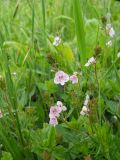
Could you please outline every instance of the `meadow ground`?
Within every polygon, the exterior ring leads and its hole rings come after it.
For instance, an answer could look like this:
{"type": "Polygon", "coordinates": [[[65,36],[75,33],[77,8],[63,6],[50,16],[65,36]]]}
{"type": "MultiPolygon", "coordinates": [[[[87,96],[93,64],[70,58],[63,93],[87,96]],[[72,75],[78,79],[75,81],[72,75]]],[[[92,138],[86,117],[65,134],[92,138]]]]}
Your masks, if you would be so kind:
{"type": "Polygon", "coordinates": [[[120,1],[118,0],[28,0],[0,0],[0,159],[3,160],[120,160],[120,1]]]}

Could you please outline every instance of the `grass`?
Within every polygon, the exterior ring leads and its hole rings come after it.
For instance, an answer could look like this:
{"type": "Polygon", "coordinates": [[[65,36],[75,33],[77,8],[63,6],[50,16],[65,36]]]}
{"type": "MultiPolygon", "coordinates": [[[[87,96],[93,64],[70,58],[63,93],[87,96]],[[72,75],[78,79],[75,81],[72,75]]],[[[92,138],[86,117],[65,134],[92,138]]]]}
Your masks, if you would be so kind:
{"type": "Polygon", "coordinates": [[[0,2],[0,81],[0,160],[75,160],[79,159],[88,160],[120,160],[120,151],[119,147],[120,141],[120,59],[117,55],[120,50],[120,19],[119,14],[120,6],[120,2],[115,0],[100,1],[98,0],[58,0],[38,0],[21,0],[14,1],[6,0],[0,2]],[[72,75],[77,72],[78,83],[72,84],[71,81],[66,82],[64,86],[60,85],[54,83],[55,73],[61,70],[70,75],[72,75]],[[58,124],[54,126],[48,123],[50,119],[49,114],[51,106],[55,106],[57,101],[61,101],[67,109],[65,112],[61,112],[59,117],[54,118],[58,120],[58,124]],[[115,31],[115,35],[111,38],[107,32],[106,26],[110,22],[115,31]],[[89,101],[87,105],[87,110],[83,116],[81,113],[87,95],[89,95],[89,101]],[[85,67],[85,65],[91,57],[95,58],[96,64],[91,63],[89,67],[85,67]],[[56,36],[60,37],[61,41],[59,45],[53,45],[56,36]],[[112,39],[112,46],[107,46],[106,43],[112,39]]]}

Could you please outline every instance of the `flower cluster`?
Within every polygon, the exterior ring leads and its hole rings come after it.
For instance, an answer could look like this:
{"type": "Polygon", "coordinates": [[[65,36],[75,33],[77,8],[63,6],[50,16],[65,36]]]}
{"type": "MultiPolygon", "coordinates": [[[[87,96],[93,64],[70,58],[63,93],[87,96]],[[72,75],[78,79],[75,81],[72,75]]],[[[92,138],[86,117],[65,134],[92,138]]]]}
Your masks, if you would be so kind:
{"type": "Polygon", "coordinates": [[[77,72],[74,72],[73,75],[69,76],[69,75],[62,71],[58,71],[55,75],[54,82],[55,84],[59,84],[63,86],[64,84],[70,80],[72,83],[73,84],[78,83],[78,81],[77,72]]]}
{"type": "Polygon", "coordinates": [[[56,36],[54,39],[53,45],[55,46],[59,46],[59,45],[61,42],[61,40],[59,36],[56,36]]]}
{"type": "Polygon", "coordinates": [[[85,65],[85,67],[87,67],[91,65],[92,64],[96,64],[96,61],[94,57],[91,57],[85,65]]]}
{"type": "Polygon", "coordinates": [[[81,115],[84,115],[88,113],[89,111],[88,105],[89,103],[89,95],[86,95],[86,100],[85,98],[84,104],[81,111],[80,112],[81,115]]]}
{"type": "Polygon", "coordinates": [[[56,126],[58,123],[58,117],[59,117],[61,112],[63,111],[63,112],[67,110],[66,105],[65,107],[61,101],[57,101],[57,105],[55,106],[51,106],[50,109],[49,117],[50,119],[49,124],[54,125],[52,126],[56,126]]]}

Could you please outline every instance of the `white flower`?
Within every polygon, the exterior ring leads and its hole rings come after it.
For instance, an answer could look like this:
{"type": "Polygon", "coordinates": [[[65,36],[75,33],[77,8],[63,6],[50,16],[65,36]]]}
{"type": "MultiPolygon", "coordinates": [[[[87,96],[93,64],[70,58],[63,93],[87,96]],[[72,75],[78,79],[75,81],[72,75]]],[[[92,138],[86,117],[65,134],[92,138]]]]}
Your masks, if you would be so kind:
{"type": "Polygon", "coordinates": [[[89,109],[85,106],[83,106],[82,110],[83,112],[87,112],[88,110],[89,109]]]}
{"type": "Polygon", "coordinates": [[[88,107],[87,106],[83,106],[82,110],[80,112],[81,115],[84,115],[88,113],[89,111],[88,107]]]}
{"type": "Polygon", "coordinates": [[[86,113],[82,110],[81,109],[80,114],[84,116],[85,114],[86,113]]]}
{"type": "Polygon", "coordinates": [[[66,106],[63,106],[61,107],[63,112],[67,110],[66,106]]]}
{"type": "Polygon", "coordinates": [[[92,64],[96,64],[96,61],[94,57],[91,57],[85,65],[87,67],[92,64]]]}
{"type": "Polygon", "coordinates": [[[86,95],[86,98],[84,102],[84,105],[87,106],[89,101],[89,95],[86,95]]]}
{"type": "Polygon", "coordinates": [[[118,52],[117,57],[120,58],[120,52],[118,52]]]}
{"type": "Polygon", "coordinates": [[[115,31],[112,26],[109,32],[109,36],[112,37],[116,36],[115,35],[115,31]]]}
{"type": "Polygon", "coordinates": [[[107,24],[106,27],[107,35],[108,33],[110,37],[114,37],[115,35],[115,31],[111,24],[107,24]]]}
{"type": "Polygon", "coordinates": [[[54,39],[53,45],[55,46],[59,46],[59,45],[61,42],[61,40],[59,36],[56,36],[54,39]]]}
{"type": "Polygon", "coordinates": [[[61,108],[62,111],[66,111],[67,110],[66,106],[63,106],[63,103],[61,101],[57,101],[57,106],[61,108]]]}
{"type": "Polygon", "coordinates": [[[111,47],[112,45],[112,41],[111,40],[107,42],[106,45],[106,46],[111,47]]]}
{"type": "Polygon", "coordinates": [[[61,101],[57,101],[57,106],[62,107],[63,105],[63,103],[61,101]]]}
{"type": "Polygon", "coordinates": [[[84,115],[88,113],[89,111],[88,105],[89,101],[89,95],[86,95],[86,97],[84,103],[84,104],[81,111],[80,112],[81,115],[84,115]]]}

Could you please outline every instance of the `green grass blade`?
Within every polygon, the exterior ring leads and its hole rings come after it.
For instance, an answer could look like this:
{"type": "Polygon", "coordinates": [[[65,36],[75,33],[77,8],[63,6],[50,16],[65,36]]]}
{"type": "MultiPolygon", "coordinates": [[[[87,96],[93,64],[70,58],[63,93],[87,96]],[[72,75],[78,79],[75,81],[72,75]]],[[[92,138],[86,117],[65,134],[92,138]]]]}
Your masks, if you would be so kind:
{"type": "Polygon", "coordinates": [[[4,127],[1,123],[0,121],[0,138],[2,142],[6,149],[10,152],[14,159],[19,160],[21,160],[23,157],[20,147],[18,146],[16,141],[14,140],[12,136],[9,136],[8,138],[8,129],[6,133],[6,128],[4,128],[4,127]]]}
{"type": "Polygon", "coordinates": [[[46,28],[46,24],[45,11],[45,4],[44,0],[42,0],[42,13],[43,19],[44,31],[46,28]]]}
{"type": "Polygon", "coordinates": [[[32,2],[32,44],[34,47],[34,19],[35,15],[34,4],[34,0],[32,2]]]}
{"type": "Polygon", "coordinates": [[[45,44],[47,43],[46,28],[46,20],[45,7],[45,2],[46,1],[42,0],[42,11],[43,23],[43,27],[44,35],[44,39],[46,43],[45,44]]]}
{"type": "Polygon", "coordinates": [[[84,22],[82,12],[81,4],[81,0],[74,0],[73,2],[74,12],[74,16],[75,24],[76,32],[78,47],[78,52],[80,53],[79,57],[83,65],[85,63],[86,59],[86,48],[85,35],[84,26],[84,22]]]}

